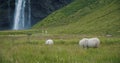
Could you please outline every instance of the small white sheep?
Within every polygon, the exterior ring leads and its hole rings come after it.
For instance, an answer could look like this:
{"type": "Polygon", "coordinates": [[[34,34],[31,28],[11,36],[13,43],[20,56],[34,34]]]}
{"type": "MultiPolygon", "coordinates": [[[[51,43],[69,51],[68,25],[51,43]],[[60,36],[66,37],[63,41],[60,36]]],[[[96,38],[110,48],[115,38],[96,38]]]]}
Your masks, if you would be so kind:
{"type": "Polygon", "coordinates": [[[51,39],[47,39],[49,40],[46,40],[45,44],[50,45],[54,44],[53,40],[51,39]]]}
{"type": "Polygon", "coordinates": [[[79,41],[79,45],[83,47],[84,48],[90,48],[88,47],[97,48],[99,46],[100,42],[101,41],[97,38],[93,38],[87,39],[89,38],[83,38],[83,39],[79,41]]]}

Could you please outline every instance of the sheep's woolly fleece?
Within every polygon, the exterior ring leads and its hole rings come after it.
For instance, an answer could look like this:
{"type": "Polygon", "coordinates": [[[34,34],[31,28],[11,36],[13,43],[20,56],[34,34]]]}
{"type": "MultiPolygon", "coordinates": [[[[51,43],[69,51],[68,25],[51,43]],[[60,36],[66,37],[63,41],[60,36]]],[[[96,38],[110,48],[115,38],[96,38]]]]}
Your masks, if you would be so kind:
{"type": "Polygon", "coordinates": [[[54,44],[53,40],[51,39],[49,39],[45,41],[45,44],[50,45],[54,44]]]}
{"type": "Polygon", "coordinates": [[[97,48],[99,46],[100,42],[101,41],[97,38],[88,38],[90,39],[86,38],[83,38],[83,39],[79,41],[79,45],[84,48],[93,47],[93,48],[97,48]]]}

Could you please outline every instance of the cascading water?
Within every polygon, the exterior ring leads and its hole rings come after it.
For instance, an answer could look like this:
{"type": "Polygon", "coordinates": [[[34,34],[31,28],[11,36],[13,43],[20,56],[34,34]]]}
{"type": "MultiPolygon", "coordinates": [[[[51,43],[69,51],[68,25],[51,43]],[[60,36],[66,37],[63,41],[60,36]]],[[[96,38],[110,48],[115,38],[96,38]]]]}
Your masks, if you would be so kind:
{"type": "Polygon", "coordinates": [[[14,21],[13,29],[15,30],[26,29],[30,27],[31,25],[31,11],[30,0],[16,0],[15,3],[15,8],[14,21]]]}

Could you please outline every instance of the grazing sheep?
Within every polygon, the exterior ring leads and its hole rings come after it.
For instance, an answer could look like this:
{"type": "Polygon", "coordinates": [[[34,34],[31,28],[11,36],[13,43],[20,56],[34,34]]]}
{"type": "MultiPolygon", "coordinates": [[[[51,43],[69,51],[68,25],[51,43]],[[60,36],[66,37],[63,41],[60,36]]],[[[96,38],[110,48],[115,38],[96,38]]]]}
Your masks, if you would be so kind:
{"type": "Polygon", "coordinates": [[[53,43],[53,40],[51,39],[47,39],[49,40],[46,40],[45,44],[50,45],[54,44],[53,43]]]}
{"type": "Polygon", "coordinates": [[[79,41],[79,45],[83,47],[84,48],[89,48],[89,47],[93,48],[97,48],[99,46],[100,42],[101,41],[97,38],[93,38],[87,39],[88,38],[83,38],[83,39],[79,41]]]}
{"type": "Polygon", "coordinates": [[[87,43],[88,39],[87,38],[83,38],[83,39],[79,41],[79,45],[83,47],[83,48],[86,47],[87,47],[87,43]]]}

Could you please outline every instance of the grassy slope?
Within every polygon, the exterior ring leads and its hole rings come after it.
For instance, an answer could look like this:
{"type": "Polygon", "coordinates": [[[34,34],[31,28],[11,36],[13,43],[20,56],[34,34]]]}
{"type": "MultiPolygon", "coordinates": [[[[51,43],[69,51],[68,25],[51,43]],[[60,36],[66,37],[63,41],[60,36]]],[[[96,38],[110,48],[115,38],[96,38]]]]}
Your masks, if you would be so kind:
{"type": "Polygon", "coordinates": [[[76,34],[100,34],[98,35],[103,34],[111,34],[116,35],[120,34],[120,4],[119,6],[120,2],[119,0],[74,0],[72,3],[65,7],[53,13],[46,18],[41,22],[40,22],[33,27],[35,29],[46,29],[50,32],[48,33],[59,33],[76,34]]]}

